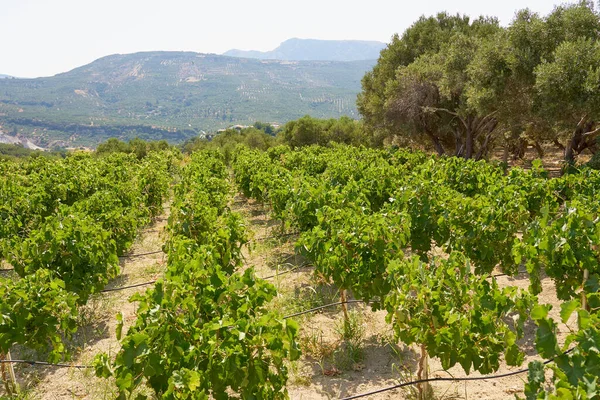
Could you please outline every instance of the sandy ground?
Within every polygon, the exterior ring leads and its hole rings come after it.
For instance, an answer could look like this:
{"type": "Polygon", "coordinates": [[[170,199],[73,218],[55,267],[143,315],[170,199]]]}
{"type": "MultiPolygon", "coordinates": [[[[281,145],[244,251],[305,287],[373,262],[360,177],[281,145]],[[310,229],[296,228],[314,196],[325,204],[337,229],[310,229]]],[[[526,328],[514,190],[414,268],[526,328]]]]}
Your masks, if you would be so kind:
{"type": "MultiPolygon", "coordinates": [[[[385,311],[373,312],[363,304],[348,305],[354,329],[351,340],[343,339],[342,308],[334,307],[295,318],[300,324],[299,340],[303,354],[302,358],[289,364],[288,392],[292,399],[336,399],[379,389],[416,378],[419,349],[394,342],[391,326],[384,322],[385,311]]],[[[231,203],[232,209],[245,215],[251,240],[244,250],[246,268],[253,267],[259,277],[270,277],[294,268],[294,271],[269,279],[277,288],[279,293],[272,306],[284,316],[320,305],[339,301],[338,289],[314,277],[312,268],[294,249],[295,235],[282,235],[280,223],[271,219],[265,207],[238,195],[231,203]]],[[[116,314],[119,310],[124,314],[125,330],[135,320],[136,304],[128,301],[129,295],[147,289],[143,287],[96,295],[82,310],[81,328],[71,344],[74,351],[73,363],[87,365],[100,352],[116,353],[120,347],[115,335],[116,314]]],[[[92,370],[71,368],[59,369],[19,366],[15,369],[26,399],[106,399],[117,397],[114,382],[96,378],[92,370]]],[[[460,383],[445,382],[433,384],[436,399],[507,399],[522,394],[526,373],[508,378],[460,383]]],[[[154,280],[163,273],[165,259],[163,253],[122,260],[123,274],[109,284],[108,289],[154,280]]],[[[133,255],[158,250],[164,241],[163,231],[169,211],[167,206],[164,215],[142,233],[132,249],[133,255]]],[[[552,281],[544,278],[540,302],[555,305],[550,314],[558,319],[559,308],[552,281]]],[[[369,399],[408,399],[416,397],[416,387],[408,387],[370,396],[369,399]]],[[[466,376],[459,366],[444,372],[436,359],[429,359],[430,377],[466,376]]],[[[534,344],[535,326],[531,323],[526,326],[526,335],[522,343],[528,355],[524,365],[535,358],[534,344]]],[[[500,286],[515,286],[526,288],[529,282],[523,274],[515,278],[498,277],[500,286]]],[[[36,355],[14,349],[13,358],[39,359],[36,355]]],[[[559,325],[562,338],[568,333],[569,326],[559,325]]],[[[508,372],[516,369],[502,366],[498,373],[508,372]]],[[[571,327],[575,326],[574,321],[568,321],[571,327]]],[[[150,392],[142,392],[150,398],[150,392]]]]}
{"type": "MultiPolygon", "coordinates": [[[[418,347],[408,347],[394,341],[391,326],[384,321],[386,311],[372,312],[369,307],[360,304],[347,306],[361,331],[358,337],[362,351],[358,360],[349,360],[347,356],[347,343],[341,336],[342,310],[338,307],[329,308],[317,313],[296,318],[301,327],[299,340],[303,353],[302,359],[291,364],[288,388],[291,399],[337,399],[392,386],[398,383],[416,379],[420,351],[418,347]]],[[[278,237],[280,223],[270,220],[264,207],[251,200],[238,196],[232,208],[246,216],[252,239],[245,253],[248,266],[253,266],[260,277],[269,276],[307,263],[294,253],[294,242],[297,236],[278,237]]],[[[273,305],[285,315],[319,305],[339,301],[337,289],[316,280],[310,267],[306,267],[270,280],[278,287],[279,297],[273,305]]],[[[458,383],[448,382],[433,383],[434,397],[440,399],[499,399],[514,398],[515,393],[523,397],[524,382],[527,378],[526,373],[510,377],[458,383]]],[[[525,327],[525,336],[520,343],[526,354],[526,360],[522,367],[516,368],[503,364],[497,374],[526,368],[528,362],[537,359],[534,343],[536,325],[530,320],[525,327]]],[[[560,303],[556,296],[553,282],[547,278],[542,280],[543,292],[538,296],[539,302],[554,305],[550,315],[559,321],[560,303]]],[[[444,371],[437,359],[429,359],[429,377],[466,377],[460,366],[444,371]]],[[[370,399],[387,399],[416,398],[416,387],[408,387],[366,397],[370,399]]],[[[500,287],[511,286],[527,288],[529,284],[526,274],[514,277],[497,277],[500,287]]],[[[574,315],[567,325],[559,324],[560,340],[564,339],[570,328],[576,327],[574,315]]],[[[469,376],[480,376],[477,372],[469,376]]]]}
{"type": "MultiPolygon", "coordinates": [[[[124,333],[136,319],[136,304],[128,301],[129,297],[137,292],[143,292],[153,285],[151,285],[94,295],[80,311],[80,328],[69,345],[74,354],[70,364],[89,365],[98,353],[106,352],[113,355],[119,350],[120,346],[116,338],[116,313],[122,312],[124,320],[124,333]]],[[[18,365],[15,370],[22,392],[22,398],[47,400],[62,399],[116,399],[116,388],[113,382],[95,377],[93,369],[60,368],[18,365]]],[[[153,281],[163,275],[167,255],[160,253],[138,257],[121,259],[121,275],[109,283],[105,289],[118,288],[153,281]]],[[[169,204],[165,204],[164,213],[151,224],[143,229],[128,254],[140,254],[160,250],[164,242],[164,229],[169,212],[169,204]]],[[[14,348],[12,352],[13,359],[26,359],[43,360],[43,356],[20,348],[14,348]]]]}

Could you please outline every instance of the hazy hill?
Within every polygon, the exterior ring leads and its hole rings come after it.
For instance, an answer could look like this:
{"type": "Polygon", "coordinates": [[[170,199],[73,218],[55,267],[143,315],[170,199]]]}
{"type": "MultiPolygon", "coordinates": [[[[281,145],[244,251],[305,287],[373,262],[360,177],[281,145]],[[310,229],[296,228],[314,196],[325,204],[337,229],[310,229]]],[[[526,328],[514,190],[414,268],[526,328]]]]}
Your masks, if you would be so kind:
{"type": "Polygon", "coordinates": [[[238,57],[265,59],[288,60],[317,60],[342,61],[377,60],[380,52],[387,44],[375,41],[334,40],[300,39],[295,38],[284,41],[279,47],[271,51],[263,52],[252,50],[248,51],[233,49],[224,53],[224,55],[238,57]]]}
{"type": "Polygon", "coordinates": [[[44,147],[56,145],[93,145],[112,136],[128,139],[137,136],[148,139],[166,139],[175,142],[197,134],[203,130],[209,131],[235,124],[250,124],[257,120],[282,123],[309,114],[315,117],[357,116],[355,102],[363,74],[375,64],[376,60],[349,62],[315,61],[281,61],[246,59],[186,52],[148,52],[108,56],[76,69],[53,77],[32,79],[0,79],[0,128],[13,135],[25,135],[44,147]]]}
{"type": "Polygon", "coordinates": [[[8,75],[0,74],[0,79],[5,79],[12,78],[12,76],[8,75]]]}

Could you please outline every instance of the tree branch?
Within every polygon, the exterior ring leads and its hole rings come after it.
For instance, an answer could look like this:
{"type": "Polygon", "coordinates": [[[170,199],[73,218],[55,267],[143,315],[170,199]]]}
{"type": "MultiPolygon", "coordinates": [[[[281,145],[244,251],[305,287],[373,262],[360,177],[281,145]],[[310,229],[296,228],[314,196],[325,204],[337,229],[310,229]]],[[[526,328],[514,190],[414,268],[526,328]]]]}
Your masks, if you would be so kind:
{"type": "Polygon", "coordinates": [[[461,121],[465,128],[466,129],[468,130],[469,128],[465,120],[457,113],[452,111],[445,108],[429,107],[428,105],[427,107],[423,107],[424,112],[435,112],[439,111],[444,112],[457,118],[461,121]]]}
{"type": "Polygon", "coordinates": [[[493,129],[488,132],[488,133],[485,138],[484,142],[480,148],[480,149],[475,158],[475,160],[480,160],[484,156],[487,154],[488,150],[489,143],[492,136],[493,130],[493,129]]]}
{"type": "Polygon", "coordinates": [[[488,127],[488,132],[490,132],[494,130],[497,126],[499,122],[495,119],[489,119],[485,124],[479,123],[474,137],[476,140],[480,135],[480,134],[486,130],[482,129],[488,127]]]}
{"type": "Polygon", "coordinates": [[[476,126],[476,131],[478,131],[484,127],[488,122],[490,118],[494,116],[498,111],[496,110],[483,117],[480,121],[477,127],[476,126]]]}
{"type": "Polygon", "coordinates": [[[577,128],[581,128],[586,121],[588,117],[587,113],[586,115],[585,113],[577,125],[577,128]]]}
{"type": "Polygon", "coordinates": [[[583,134],[582,137],[583,139],[587,138],[591,136],[594,136],[600,132],[600,127],[594,130],[583,134]]]}
{"type": "Polygon", "coordinates": [[[565,150],[565,146],[561,144],[558,140],[559,139],[555,137],[553,140],[553,142],[559,149],[563,151],[565,150]]]}
{"type": "Polygon", "coordinates": [[[445,108],[432,107],[428,106],[423,106],[425,107],[422,107],[424,111],[429,112],[435,112],[440,111],[445,112],[449,114],[460,118],[458,114],[458,113],[451,111],[445,108]]]}

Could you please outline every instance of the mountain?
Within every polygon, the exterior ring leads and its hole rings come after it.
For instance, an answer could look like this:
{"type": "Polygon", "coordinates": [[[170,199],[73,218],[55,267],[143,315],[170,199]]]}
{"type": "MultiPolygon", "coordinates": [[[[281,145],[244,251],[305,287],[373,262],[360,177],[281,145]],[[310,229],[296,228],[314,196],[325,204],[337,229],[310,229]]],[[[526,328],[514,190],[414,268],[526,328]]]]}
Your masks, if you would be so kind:
{"type": "Polygon", "coordinates": [[[8,75],[0,74],[0,79],[6,79],[13,78],[12,76],[8,75]]]}
{"type": "Polygon", "coordinates": [[[203,130],[209,132],[235,124],[247,125],[257,121],[284,123],[307,114],[321,118],[345,116],[358,117],[355,104],[363,74],[374,66],[375,60],[347,62],[321,61],[284,61],[247,59],[189,52],[147,52],[108,56],[68,72],[51,77],[31,79],[0,79],[0,129],[14,136],[27,137],[41,147],[94,145],[110,137],[118,137],[125,140],[138,136],[144,139],[165,139],[175,143],[196,135],[203,130]]]}
{"type": "Polygon", "coordinates": [[[252,50],[248,51],[233,49],[224,53],[224,55],[238,57],[264,59],[289,60],[295,60],[299,61],[306,60],[347,61],[372,60],[378,59],[380,51],[387,45],[381,42],[373,41],[339,40],[330,40],[302,39],[294,38],[285,41],[278,47],[271,51],[263,52],[252,50]]]}
{"type": "Polygon", "coordinates": [[[27,139],[17,138],[19,137],[14,137],[4,134],[0,129],[0,144],[20,145],[28,149],[33,150],[45,150],[42,148],[37,146],[33,143],[27,139]]]}

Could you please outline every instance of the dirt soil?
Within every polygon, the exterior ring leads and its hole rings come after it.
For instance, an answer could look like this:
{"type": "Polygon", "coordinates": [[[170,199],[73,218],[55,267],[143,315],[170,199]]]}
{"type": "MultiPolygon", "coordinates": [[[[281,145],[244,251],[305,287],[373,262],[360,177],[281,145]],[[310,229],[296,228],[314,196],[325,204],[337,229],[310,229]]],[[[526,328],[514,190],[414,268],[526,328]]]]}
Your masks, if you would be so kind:
{"type": "MultiPolygon", "coordinates": [[[[294,318],[300,323],[299,340],[303,354],[302,358],[289,364],[288,391],[291,399],[336,399],[384,388],[402,382],[416,379],[420,350],[416,347],[409,347],[395,341],[390,326],[385,321],[385,311],[372,312],[369,307],[361,304],[348,305],[353,333],[343,338],[342,308],[333,307],[294,318]]],[[[262,205],[238,195],[232,201],[231,208],[245,216],[251,239],[249,245],[245,247],[246,268],[253,267],[259,277],[266,278],[276,286],[279,293],[272,306],[284,316],[324,304],[336,302],[340,299],[337,288],[314,276],[312,266],[296,252],[294,244],[298,237],[294,232],[282,232],[281,223],[270,218],[266,208],[262,205]]],[[[113,355],[120,349],[115,333],[117,311],[124,314],[125,330],[136,318],[136,304],[128,301],[129,295],[146,290],[147,286],[99,294],[92,297],[81,313],[80,329],[70,345],[74,351],[73,364],[89,365],[97,353],[106,352],[113,355]]],[[[15,369],[26,399],[104,399],[117,397],[114,382],[94,377],[93,369],[52,368],[19,365],[15,369]]],[[[441,382],[433,384],[434,399],[507,399],[522,394],[526,373],[501,379],[475,381],[464,383],[441,382]]],[[[122,260],[122,276],[110,282],[107,288],[121,287],[153,280],[161,276],[165,266],[165,255],[161,253],[122,260]]],[[[164,214],[142,232],[130,253],[137,254],[151,252],[161,248],[165,238],[163,231],[169,211],[167,206],[164,214]]],[[[560,309],[552,281],[546,278],[542,281],[543,291],[539,296],[540,302],[554,305],[551,315],[557,319],[560,309]]],[[[408,387],[366,397],[370,399],[416,399],[416,387],[408,387]]],[[[429,359],[430,377],[459,377],[466,376],[459,366],[444,372],[437,360],[429,359]]],[[[531,323],[526,325],[526,336],[522,342],[527,355],[523,369],[529,361],[536,359],[534,346],[535,326],[531,323]]],[[[528,280],[524,274],[515,278],[497,277],[500,286],[528,287],[528,280]]],[[[12,355],[14,359],[43,359],[43,355],[34,354],[15,347],[12,355]]],[[[566,325],[559,325],[561,340],[575,324],[574,318],[566,325]]],[[[498,373],[510,372],[516,369],[502,365],[498,373]]],[[[150,391],[145,391],[141,393],[152,399],[150,391]]]]}
{"type": "MultiPolygon", "coordinates": [[[[327,308],[319,312],[296,318],[301,328],[299,340],[304,355],[299,361],[291,363],[288,389],[291,399],[337,399],[392,386],[398,383],[416,379],[420,349],[415,346],[406,346],[394,341],[391,326],[385,322],[386,311],[373,312],[368,306],[360,304],[348,305],[352,321],[356,322],[361,331],[357,338],[362,349],[358,357],[348,357],[348,341],[343,340],[341,333],[342,311],[340,307],[327,308]]],[[[298,235],[281,236],[281,224],[271,219],[262,205],[238,195],[232,207],[246,217],[252,239],[246,251],[247,265],[255,268],[257,276],[266,277],[297,267],[304,267],[269,280],[278,287],[279,296],[274,305],[282,314],[286,315],[316,306],[340,301],[337,289],[314,278],[313,271],[300,256],[295,255],[294,243],[298,235]]],[[[500,379],[488,379],[460,383],[442,382],[433,384],[434,399],[501,399],[514,398],[515,394],[523,397],[524,382],[528,378],[526,373],[500,379]]],[[[528,362],[538,359],[534,346],[535,326],[530,320],[525,327],[525,336],[520,343],[527,355],[522,368],[508,367],[503,362],[497,375],[527,367],[528,362]]],[[[553,305],[550,315],[559,321],[560,302],[556,296],[554,284],[548,277],[542,280],[543,292],[538,296],[539,302],[553,305]]],[[[408,387],[365,397],[369,399],[411,399],[417,397],[417,388],[408,387]]],[[[460,365],[445,372],[436,359],[429,359],[429,377],[466,377],[460,365]]],[[[514,286],[526,289],[529,283],[525,273],[514,278],[503,276],[497,278],[500,287],[514,286]]],[[[560,340],[564,340],[570,328],[576,328],[575,316],[566,324],[559,324],[560,340]]],[[[469,376],[481,376],[476,372],[469,376]]]]}
{"type": "MultiPolygon", "coordinates": [[[[113,356],[120,348],[115,331],[117,322],[115,317],[118,312],[123,313],[124,326],[123,333],[136,319],[136,303],[129,302],[129,297],[135,293],[147,290],[152,284],[134,288],[97,294],[91,297],[87,304],[80,309],[79,330],[68,345],[74,354],[70,363],[76,365],[89,365],[97,354],[105,352],[113,356]]],[[[64,399],[103,399],[116,398],[116,387],[114,383],[95,376],[93,369],[62,368],[16,365],[15,370],[23,398],[47,400],[64,399]]],[[[154,281],[163,275],[167,256],[163,252],[131,258],[121,258],[121,275],[109,283],[105,289],[112,289],[154,281]]],[[[164,230],[169,213],[169,204],[165,204],[163,214],[143,229],[128,254],[133,255],[154,252],[161,249],[165,238],[164,230]]],[[[44,355],[37,354],[22,348],[15,347],[12,352],[12,359],[44,360],[44,355]]]]}

